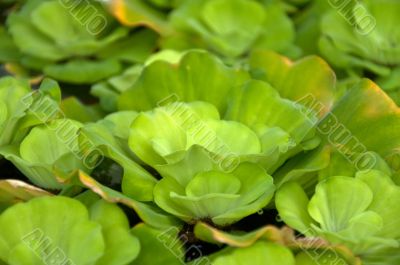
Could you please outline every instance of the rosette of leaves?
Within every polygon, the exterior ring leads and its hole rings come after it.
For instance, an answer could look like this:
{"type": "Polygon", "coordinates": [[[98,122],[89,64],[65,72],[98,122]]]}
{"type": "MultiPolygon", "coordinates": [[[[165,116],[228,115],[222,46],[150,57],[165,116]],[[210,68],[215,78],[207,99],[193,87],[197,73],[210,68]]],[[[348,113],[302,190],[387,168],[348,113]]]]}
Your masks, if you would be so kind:
{"type": "MultiPolygon", "coordinates": [[[[220,128],[221,137],[228,140],[228,145],[234,146],[233,150],[239,152],[240,159],[259,164],[271,173],[289,158],[296,154],[313,149],[320,143],[314,132],[316,120],[328,111],[333,101],[334,74],[321,59],[311,57],[293,64],[285,58],[273,53],[264,52],[255,55],[251,62],[251,74],[260,81],[250,80],[250,74],[243,70],[228,67],[215,57],[205,52],[192,51],[185,54],[178,62],[172,63],[161,60],[155,61],[145,66],[134,85],[121,94],[118,100],[119,108],[125,110],[111,115],[96,124],[86,125],[83,130],[107,156],[123,167],[122,190],[125,195],[141,201],[153,201],[153,190],[158,181],[145,168],[156,175],[161,172],[161,177],[176,173],[161,157],[169,152],[176,152],[176,157],[167,156],[171,163],[187,154],[193,157],[199,153],[208,162],[207,152],[201,151],[198,144],[202,144],[204,149],[205,142],[200,142],[195,146],[190,142],[191,150],[181,142],[182,137],[186,139],[188,132],[183,132],[161,109],[174,110],[174,103],[184,108],[189,107],[182,102],[204,101],[192,103],[196,108],[192,109],[201,120],[209,123],[212,129],[220,128]],[[138,126],[146,137],[157,137],[149,146],[141,135],[131,136],[132,150],[127,150],[127,142],[130,135],[129,128],[131,123],[142,120],[146,124],[138,126]],[[315,94],[317,99],[325,104],[317,115],[297,101],[311,93],[315,94]],[[248,146],[241,147],[233,137],[229,135],[229,130],[238,128],[240,135],[248,137],[248,146]],[[141,113],[138,119],[138,111],[150,111],[159,105],[163,107],[153,113],[141,113]],[[140,141],[146,150],[139,150],[136,141],[140,141]],[[274,87],[263,81],[271,82],[274,87]],[[290,79],[294,82],[283,82],[290,79]],[[164,125],[160,131],[160,124],[164,125]]],[[[197,168],[221,169],[213,165],[210,161],[209,165],[202,165],[197,168]]],[[[216,152],[215,160],[223,161],[220,152],[216,152]]],[[[218,146],[205,146],[211,150],[218,151],[218,146]]],[[[181,162],[191,162],[200,160],[196,158],[181,162]]],[[[194,132],[195,127],[185,130],[194,132]]],[[[191,174],[181,173],[182,176],[191,174]]],[[[190,168],[186,166],[180,169],[190,168]]]]}
{"type": "Polygon", "coordinates": [[[221,226],[228,225],[256,212],[268,204],[273,195],[274,187],[272,179],[262,168],[254,164],[239,164],[236,169],[229,173],[225,173],[217,170],[200,170],[187,178],[191,178],[187,185],[181,184],[175,179],[180,177],[178,174],[173,177],[165,177],[156,184],[154,191],[154,198],[155,202],[160,208],[173,215],[187,222],[195,222],[198,220],[206,220],[221,226]]]}
{"type": "Polygon", "coordinates": [[[63,182],[67,180],[57,176],[59,171],[66,174],[72,171],[79,169],[88,172],[96,165],[97,157],[90,157],[81,151],[78,142],[78,134],[82,124],[76,121],[65,118],[66,119],[56,119],[45,124],[33,127],[30,131],[18,145],[11,145],[1,149],[1,153],[5,158],[9,160],[27,177],[35,184],[41,187],[51,189],[60,189],[66,186],[63,182]]]}
{"type": "Polygon", "coordinates": [[[225,66],[219,59],[205,52],[197,51],[192,51],[186,53],[176,65],[162,61],[156,61],[144,68],[134,85],[121,94],[118,100],[119,109],[124,110],[147,111],[160,105],[175,101],[182,102],[202,101],[210,103],[216,107],[222,120],[239,122],[253,130],[262,141],[270,139],[272,144],[262,146],[263,150],[270,148],[270,155],[263,165],[271,174],[289,158],[303,151],[311,150],[318,146],[319,140],[315,133],[315,128],[319,118],[323,116],[332,106],[334,99],[334,89],[335,77],[332,71],[321,59],[314,57],[309,57],[295,63],[290,63],[286,58],[270,52],[257,52],[251,58],[249,64],[250,72],[225,66]],[[306,103],[310,97],[320,104],[317,113],[312,110],[312,105],[306,103]],[[259,80],[251,80],[252,77],[259,80]],[[150,89],[155,87],[159,89],[150,89]]]}
{"type": "Polygon", "coordinates": [[[243,0],[208,0],[206,1],[196,0],[194,1],[185,1],[171,13],[169,20],[174,30],[164,41],[164,47],[179,49],[184,49],[196,47],[209,49],[227,58],[235,58],[245,54],[254,48],[260,48],[271,49],[292,56],[296,56],[300,53],[292,43],[294,39],[294,29],[290,20],[286,15],[284,10],[279,1],[260,2],[243,0]]]}
{"type": "Polygon", "coordinates": [[[9,208],[0,215],[0,222],[2,229],[0,233],[0,260],[10,265],[25,264],[45,265],[50,263],[84,265],[88,264],[99,265],[103,264],[114,265],[122,265],[130,263],[137,257],[140,247],[139,240],[130,233],[128,221],[124,213],[117,205],[98,200],[86,206],[75,199],[58,196],[56,197],[44,197],[33,199],[28,202],[18,204],[9,208]],[[14,229],[17,223],[19,229],[14,229]]]}
{"type": "Polygon", "coordinates": [[[155,45],[156,33],[146,29],[132,32],[127,28],[119,26],[115,20],[107,13],[102,4],[97,1],[50,1],[34,0],[28,2],[8,16],[7,23],[7,29],[20,52],[20,56],[16,62],[27,68],[65,82],[79,84],[96,82],[122,72],[124,62],[131,63],[142,62],[151,52],[155,45]]]}
{"type": "Polygon", "coordinates": [[[129,145],[131,149],[139,159],[159,172],[162,178],[154,187],[154,201],[162,209],[188,222],[204,219],[209,220],[218,225],[227,225],[255,212],[268,204],[274,192],[274,187],[272,179],[261,166],[245,161],[250,160],[252,156],[262,155],[262,145],[256,134],[252,130],[237,122],[231,121],[222,121],[218,119],[218,110],[208,103],[195,102],[195,103],[171,106],[172,108],[177,107],[176,111],[162,107],[151,112],[141,113],[133,120],[129,136],[129,145]],[[177,114],[186,111],[183,117],[177,114]]]}
{"type": "Polygon", "coordinates": [[[362,76],[368,74],[373,76],[375,81],[398,103],[399,99],[400,61],[400,30],[395,26],[400,10],[400,2],[393,0],[386,0],[382,1],[372,0],[367,0],[359,2],[347,4],[338,10],[333,10],[324,16],[321,27],[322,35],[320,42],[320,49],[322,54],[335,66],[354,76],[362,76]]]}
{"type": "MultiPolygon", "coordinates": [[[[276,163],[280,163],[279,159],[281,154],[287,155],[292,151],[296,152],[295,147],[298,140],[296,136],[302,139],[311,129],[312,125],[306,123],[302,114],[296,115],[298,110],[294,107],[292,109],[277,98],[273,90],[261,82],[253,81],[244,87],[246,91],[245,96],[249,94],[258,95],[263,92],[266,94],[266,99],[276,104],[276,108],[281,107],[288,117],[299,120],[295,126],[297,131],[293,136],[285,131],[286,127],[281,123],[281,127],[258,124],[253,120],[248,120],[248,113],[241,115],[236,115],[241,106],[246,105],[245,101],[237,105],[233,104],[229,117],[235,117],[236,119],[221,120],[217,108],[206,102],[195,102],[188,104],[176,102],[154,110],[154,114],[150,112],[139,115],[133,121],[130,134],[131,145],[133,149],[135,141],[140,141],[141,137],[147,130],[153,132],[146,137],[165,138],[169,141],[175,141],[168,132],[173,131],[183,141],[171,146],[162,146],[163,143],[154,142],[150,147],[162,156],[167,156],[178,151],[185,150],[194,145],[204,146],[214,154],[216,160],[222,168],[227,170],[237,162],[236,160],[257,162],[269,171],[273,171],[276,163]],[[161,124],[166,126],[161,130],[155,130],[161,124]],[[236,137],[242,138],[244,142],[237,142],[236,137]],[[236,135],[230,136],[229,131],[234,131],[236,135]],[[273,94],[270,98],[268,93],[273,94]],[[253,125],[248,128],[248,124],[253,125]],[[250,128],[259,129],[257,131],[250,128]],[[134,131],[135,136],[131,135],[134,131]]],[[[158,163],[164,164],[164,160],[158,159],[154,152],[145,152],[141,150],[135,150],[135,154],[140,151],[143,161],[153,166],[158,163]]],[[[259,118],[264,119],[272,125],[275,120],[268,115],[259,118]]],[[[254,98],[248,97],[249,102],[254,98]]]]}
{"type": "Polygon", "coordinates": [[[28,82],[23,80],[19,80],[12,77],[4,77],[0,79],[0,147],[2,148],[9,145],[18,144],[25,136],[33,126],[49,121],[57,117],[57,113],[51,111],[57,106],[61,99],[60,90],[57,83],[51,80],[47,79],[44,80],[38,90],[32,91],[28,82]]]}
{"type": "Polygon", "coordinates": [[[399,262],[400,235],[395,227],[399,226],[397,217],[400,213],[400,189],[388,175],[376,170],[359,171],[355,177],[338,176],[330,177],[322,181],[316,186],[314,195],[309,199],[300,185],[294,182],[285,184],[276,193],[276,204],[279,214],[284,222],[307,236],[320,236],[335,244],[343,244],[347,246],[363,260],[363,264],[395,264],[399,262]]]}

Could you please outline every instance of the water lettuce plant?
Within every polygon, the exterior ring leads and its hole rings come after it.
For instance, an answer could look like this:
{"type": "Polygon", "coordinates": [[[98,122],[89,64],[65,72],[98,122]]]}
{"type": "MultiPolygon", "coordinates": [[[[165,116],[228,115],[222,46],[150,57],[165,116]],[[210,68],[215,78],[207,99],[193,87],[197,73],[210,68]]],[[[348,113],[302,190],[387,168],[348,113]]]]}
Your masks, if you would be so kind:
{"type": "Polygon", "coordinates": [[[29,83],[25,80],[21,80],[10,77],[4,77],[0,79],[1,114],[0,123],[1,138],[0,143],[1,147],[20,143],[32,127],[49,121],[57,117],[57,113],[52,111],[61,99],[60,89],[57,83],[49,79],[45,79],[37,91],[32,91],[29,83]]]}
{"type": "Polygon", "coordinates": [[[343,19],[343,14],[334,10],[329,10],[322,20],[321,26],[322,36],[320,40],[320,47],[322,55],[326,57],[333,65],[346,71],[351,74],[360,75],[368,73],[372,73],[377,83],[391,95],[398,103],[399,58],[398,51],[399,43],[398,34],[398,29],[392,26],[397,20],[397,15],[400,9],[400,4],[396,1],[386,1],[366,0],[359,3],[354,3],[345,9],[350,13],[346,14],[347,19],[343,19]],[[354,20],[353,24],[348,22],[348,19],[354,20]]]}
{"type": "Polygon", "coordinates": [[[156,35],[152,32],[147,30],[140,31],[135,34],[129,34],[130,30],[117,24],[98,1],[87,1],[75,2],[30,0],[20,8],[12,12],[7,18],[7,30],[17,48],[20,52],[20,56],[16,62],[33,71],[42,71],[48,76],[61,81],[71,83],[92,83],[122,72],[124,62],[134,63],[143,61],[149,55],[155,44],[156,35]]]}
{"type": "Polygon", "coordinates": [[[67,119],[56,119],[46,124],[34,127],[25,137],[19,145],[10,146],[3,149],[2,154],[5,158],[13,162],[15,166],[21,170],[32,182],[41,187],[52,189],[58,189],[63,187],[63,179],[57,179],[57,169],[66,173],[78,169],[89,171],[93,165],[87,163],[88,161],[82,153],[79,148],[77,137],[79,129],[82,125],[78,122],[67,119]],[[39,152],[36,150],[45,150],[50,148],[53,152],[39,152]],[[62,130],[68,127],[68,132],[62,130]]]}
{"type": "Polygon", "coordinates": [[[212,1],[187,1],[183,3],[170,14],[170,22],[177,33],[170,36],[164,41],[169,48],[182,47],[193,47],[208,48],[228,58],[237,57],[245,53],[254,48],[261,48],[270,49],[290,55],[295,56],[299,53],[298,49],[292,44],[294,37],[294,31],[293,26],[278,1],[261,2],[255,1],[246,1],[240,0],[228,1],[224,0],[212,1]],[[236,10],[241,10],[240,14],[236,10]]]}
{"type": "Polygon", "coordinates": [[[161,208],[188,222],[201,219],[210,219],[214,224],[225,225],[234,222],[249,214],[256,212],[268,203],[273,194],[274,188],[272,179],[263,168],[252,163],[242,163],[247,159],[251,161],[251,155],[261,155],[261,144],[255,133],[239,123],[218,120],[218,110],[211,105],[198,102],[180,106],[184,112],[186,107],[190,114],[205,119],[197,121],[203,129],[209,127],[211,134],[204,136],[201,131],[193,127],[188,128],[182,127],[185,117],[176,116],[165,108],[154,109],[154,112],[138,114],[132,123],[129,135],[129,145],[132,151],[144,162],[157,170],[163,178],[154,186],[154,201],[161,208]],[[220,149],[221,145],[231,152],[231,157],[224,157],[220,149]],[[242,141],[238,142],[228,134],[233,130],[242,141]]]}
{"type": "Polygon", "coordinates": [[[108,3],[112,12],[122,24],[136,28],[142,24],[160,34],[160,46],[164,49],[184,50],[196,48],[207,49],[222,56],[228,62],[235,64],[237,59],[256,48],[272,49],[292,57],[300,56],[300,50],[293,43],[295,36],[294,25],[285,12],[285,6],[279,1],[258,1],[254,0],[246,1],[240,0],[228,1],[224,0],[212,1],[137,1],[115,0],[108,3]],[[240,13],[235,11],[239,9],[240,13]]]}
{"type": "MultiPolygon", "coordinates": [[[[261,164],[270,174],[278,168],[289,158],[299,153],[316,148],[319,144],[320,140],[316,133],[317,122],[331,107],[335,98],[334,84],[335,80],[332,71],[319,59],[310,57],[293,65],[288,64],[285,58],[273,53],[255,53],[249,63],[251,68],[250,72],[226,66],[214,56],[200,51],[193,51],[185,54],[177,65],[162,61],[157,61],[145,67],[134,85],[121,94],[118,100],[118,105],[121,110],[129,110],[142,111],[150,110],[164,104],[166,109],[174,116],[188,121],[185,129],[193,132],[200,131],[199,136],[208,134],[207,129],[200,130],[203,126],[201,121],[203,116],[199,119],[178,102],[202,101],[210,103],[216,107],[211,114],[226,122],[226,126],[237,124],[237,133],[242,128],[248,127],[260,139],[252,141],[260,146],[255,145],[251,156],[239,158],[261,164]],[[303,98],[314,94],[319,96],[317,100],[324,103],[319,111],[314,111],[311,107],[301,103],[303,98]],[[311,74],[316,78],[312,81],[302,77],[306,74],[311,74]],[[286,78],[291,78],[299,83],[283,82],[286,78]],[[286,75],[275,75],[279,70],[286,75]],[[165,78],[161,79],[157,78],[161,73],[165,78]],[[303,90],[295,90],[299,85],[303,90]],[[251,80],[252,76],[260,80],[251,80]],[[150,89],[157,86],[157,90],[150,89]]],[[[150,131],[157,131],[161,122],[157,122],[150,131]]],[[[229,148],[218,148],[228,154],[233,153],[229,148]]]]}
{"type": "Polygon", "coordinates": [[[356,177],[338,176],[332,176],[322,181],[316,186],[314,195],[309,199],[302,188],[296,183],[287,183],[276,193],[276,205],[282,219],[292,227],[309,236],[321,236],[334,243],[345,244],[357,254],[362,256],[365,264],[386,264],[399,260],[399,256],[394,254],[399,248],[399,235],[393,227],[397,226],[396,216],[398,216],[400,210],[397,202],[400,198],[400,188],[396,186],[388,175],[375,170],[357,172],[356,177]],[[380,260],[376,262],[376,256],[380,256],[380,260]],[[386,258],[383,257],[384,253],[388,253],[386,258]]]}
{"type": "Polygon", "coordinates": [[[41,187],[54,189],[63,187],[61,179],[57,181],[54,170],[58,169],[66,172],[77,169],[88,170],[89,165],[82,158],[85,154],[81,154],[78,145],[76,135],[81,124],[76,121],[67,119],[60,109],[59,104],[61,100],[60,88],[55,81],[48,79],[44,80],[38,90],[32,91],[28,82],[15,79],[11,77],[0,78],[0,85],[3,99],[1,107],[2,113],[1,127],[2,129],[2,137],[0,153],[5,159],[9,160],[27,176],[32,182],[41,187]],[[38,150],[46,150],[51,148],[52,152],[38,152],[38,150]]]}
{"type": "Polygon", "coordinates": [[[215,170],[197,172],[191,176],[191,180],[186,185],[180,183],[175,179],[171,177],[164,178],[154,187],[154,198],[155,202],[159,207],[172,214],[188,222],[192,222],[200,219],[208,220],[217,225],[228,225],[258,211],[269,203],[272,197],[274,191],[274,187],[272,179],[263,169],[252,164],[243,163],[230,173],[226,173],[215,170]]]}

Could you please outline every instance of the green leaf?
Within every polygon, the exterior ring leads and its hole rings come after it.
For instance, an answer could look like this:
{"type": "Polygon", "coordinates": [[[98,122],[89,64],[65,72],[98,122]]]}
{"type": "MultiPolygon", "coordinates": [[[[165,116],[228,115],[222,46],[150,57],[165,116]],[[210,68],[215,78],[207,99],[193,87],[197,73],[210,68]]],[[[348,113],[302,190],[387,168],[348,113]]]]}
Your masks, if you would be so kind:
{"type": "MultiPolygon", "coordinates": [[[[335,106],[332,112],[327,114],[319,124],[317,129],[319,137],[322,139],[321,148],[330,150],[328,155],[332,161],[327,168],[319,172],[320,176],[324,178],[332,174],[336,175],[343,174],[350,176],[359,170],[376,169],[389,173],[389,171],[398,171],[397,158],[398,153],[397,148],[398,144],[396,135],[400,133],[397,125],[400,118],[398,108],[394,102],[378,87],[372,82],[368,80],[362,80],[355,85],[352,89],[348,90],[344,96],[335,106]],[[376,137],[371,137],[372,132],[376,137]]],[[[297,163],[303,164],[308,160],[326,160],[327,152],[318,152],[320,153],[310,152],[296,158],[297,163]]],[[[288,166],[284,173],[290,172],[291,168],[288,166]]]]}
{"type": "Polygon", "coordinates": [[[132,123],[136,118],[139,114],[137,112],[133,111],[118,111],[120,112],[115,112],[106,116],[103,120],[99,121],[99,123],[101,123],[108,127],[111,131],[113,135],[119,138],[127,141],[129,137],[130,128],[132,123]]]}
{"type": "Polygon", "coordinates": [[[80,184],[90,189],[94,192],[102,197],[105,201],[113,203],[121,203],[133,209],[144,222],[150,226],[156,228],[163,229],[168,228],[172,226],[176,226],[180,224],[178,220],[162,211],[158,208],[151,204],[139,202],[120,193],[102,185],[85,173],[80,171],[78,175],[79,180],[80,184]]]}
{"type": "Polygon", "coordinates": [[[164,49],[160,51],[153,54],[147,58],[145,62],[145,66],[147,66],[158,60],[165,61],[174,64],[178,64],[181,59],[186,53],[185,51],[181,52],[176,51],[174,50],[164,49]]]}
{"type": "Polygon", "coordinates": [[[247,248],[232,249],[232,250],[226,253],[219,255],[215,255],[212,262],[213,265],[235,265],[244,264],[250,260],[251,260],[254,265],[269,264],[296,265],[295,260],[293,255],[290,250],[280,245],[275,243],[259,241],[252,246],[247,248]]]}
{"type": "Polygon", "coordinates": [[[275,197],[275,204],[280,216],[285,223],[303,234],[309,234],[311,226],[314,222],[308,212],[307,208],[309,203],[309,199],[300,185],[295,182],[290,182],[281,186],[278,190],[275,197]]]}
{"type": "Polygon", "coordinates": [[[371,204],[368,209],[377,213],[382,217],[383,223],[382,229],[379,231],[379,235],[383,237],[388,237],[393,238],[400,239],[400,232],[395,229],[398,225],[398,219],[394,216],[398,216],[400,212],[400,207],[399,203],[400,197],[400,187],[394,184],[390,177],[379,171],[373,170],[368,171],[357,172],[356,178],[361,180],[367,184],[372,191],[374,196],[371,204]]]}
{"type": "Polygon", "coordinates": [[[194,51],[186,53],[179,62],[178,66],[162,61],[157,61],[144,68],[143,72],[133,87],[123,92],[118,101],[118,107],[122,110],[133,110],[140,111],[149,110],[157,106],[179,101],[189,102],[196,101],[206,101],[216,106],[221,114],[225,112],[227,105],[226,99],[236,85],[238,85],[248,78],[246,73],[227,67],[216,57],[206,52],[194,51]],[[151,88],[157,87],[156,90],[151,88]]]}
{"type": "Polygon", "coordinates": [[[286,55],[292,58],[297,57],[300,53],[299,49],[293,45],[295,35],[295,31],[293,23],[290,18],[286,15],[285,10],[280,5],[275,3],[279,1],[269,1],[269,3],[264,3],[265,7],[265,19],[263,23],[263,30],[254,45],[254,49],[269,49],[286,55]]]}
{"type": "Polygon", "coordinates": [[[210,138],[198,140],[201,138],[199,136],[193,135],[194,141],[199,141],[198,144],[207,147],[211,152],[219,154],[218,149],[219,147],[220,149],[221,141],[225,147],[229,152],[239,156],[242,155],[257,154],[261,152],[261,144],[260,140],[255,132],[245,125],[241,123],[235,121],[213,120],[208,120],[203,124],[210,129],[207,129],[215,133],[207,135],[210,138]],[[215,138],[218,140],[213,141],[209,144],[210,139],[215,138]]]}
{"type": "MultiPolygon", "coordinates": [[[[9,31],[12,36],[15,43],[22,52],[33,56],[52,61],[64,59],[69,55],[59,47],[55,46],[53,41],[44,34],[36,29],[27,19],[24,15],[16,13],[12,13],[8,18],[7,23],[9,27],[9,31]]],[[[24,12],[23,10],[20,12],[24,12]]]]}
{"type": "Polygon", "coordinates": [[[131,235],[128,220],[123,211],[115,204],[108,203],[103,200],[100,200],[90,207],[90,214],[91,220],[98,222],[102,227],[102,231],[105,243],[107,247],[104,252],[103,256],[96,262],[96,265],[118,265],[127,264],[135,259],[139,255],[140,244],[138,239],[131,235]]]}
{"type": "Polygon", "coordinates": [[[146,265],[161,264],[178,265],[182,264],[185,255],[184,250],[183,244],[178,237],[179,229],[176,227],[171,227],[167,229],[163,230],[159,230],[152,228],[147,225],[143,224],[137,224],[132,230],[132,234],[137,237],[140,241],[141,245],[141,250],[138,256],[132,264],[133,265],[146,265]]]}
{"type": "Polygon", "coordinates": [[[62,64],[55,64],[49,65],[44,68],[44,73],[49,76],[58,80],[71,83],[78,84],[94,83],[107,78],[113,75],[117,74],[121,72],[121,66],[119,62],[113,60],[95,61],[84,60],[80,59],[71,60],[66,63],[62,64]]]}
{"type": "Polygon", "coordinates": [[[189,222],[201,219],[211,219],[216,225],[227,225],[239,220],[246,216],[256,212],[268,204],[273,195],[274,187],[272,179],[262,168],[250,163],[241,163],[235,170],[230,173],[224,173],[216,171],[207,171],[194,175],[187,185],[183,185],[173,178],[169,177],[165,177],[157,183],[154,189],[154,200],[158,206],[168,212],[177,216],[185,221],[189,222]],[[229,187],[224,186],[228,181],[229,187]]]}
{"type": "Polygon", "coordinates": [[[156,49],[157,34],[150,30],[142,30],[132,34],[128,37],[105,47],[95,55],[101,59],[120,60],[133,63],[144,62],[152,53],[156,49]]]}
{"type": "Polygon", "coordinates": [[[139,114],[132,122],[129,137],[129,146],[134,153],[143,161],[147,164],[152,166],[164,164],[166,162],[164,157],[176,152],[185,150],[189,143],[185,132],[183,128],[179,126],[179,120],[173,119],[175,118],[163,109],[157,109],[152,113],[148,112],[139,114]]]}
{"type": "Polygon", "coordinates": [[[102,108],[104,111],[109,112],[116,111],[117,109],[117,99],[119,95],[119,93],[115,91],[113,87],[109,85],[106,81],[102,81],[102,82],[94,84],[91,88],[90,92],[91,94],[99,99],[99,104],[102,108]]]}
{"type": "MultiPolygon", "coordinates": [[[[314,187],[318,180],[316,176],[319,173],[323,174],[324,170],[330,165],[334,164],[331,157],[331,146],[322,146],[305,154],[304,153],[300,153],[293,157],[289,160],[281,167],[274,173],[274,178],[275,184],[279,187],[283,184],[290,181],[295,181],[302,185],[302,187],[307,189],[310,188],[312,189],[312,194],[314,191],[314,187]]],[[[326,174],[326,176],[331,176],[330,174],[326,174]]]]}
{"type": "MultiPolygon", "coordinates": [[[[164,177],[169,178],[173,178],[177,181],[183,185],[187,185],[190,181],[192,177],[199,173],[206,171],[215,170],[221,170],[221,164],[215,162],[209,152],[204,148],[198,145],[194,145],[186,151],[175,154],[179,158],[177,161],[167,164],[162,165],[158,165],[155,167],[160,174],[164,177]]],[[[234,164],[230,165],[231,167],[236,166],[234,164]]]]}
{"type": "Polygon", "coordinates": [[[318,119],[314,113],[301,105],[287,99],[283,99],[279,96],[278,92],[265,82],[252,80],[248,82],[232,96],[229,107],[224,118],[241,122],[255,130],[261,139],[263,148],[263,155],[256,158],[257,163],[261,163],[271,174],[289,158],[304,150],[313,149],[319,144],[319,140],[315,136],[315,127],[318,119]]]}
{"type": "Polygon", "coordinates": [[[262,28],[262,23],[265,18],[265,14],[261,5],[254,1],[233,0],[233,1],[221,0],[215,1],[206,1],[203,6],[199,14],[200,18],[205,24],[203,31],[209,30],[211,32],[198,32],[202,33],[204,38],[213,45],[222,53],[229,56],[237,56],[243,53],[256,39],[262,28]],[[238,14],[237,10],[242,10],[238,14]]]}
{"type": "Polygon", "coordinates": [[[92,122],[94,122],[98,120],[102,117],[101,113],[91,106],[89,106],[85,105],[81,102],[75,97],[68,97],[63,100],[60,105],[60,109],[65,115],[68,119],[72,119],[83,123],[92,122]]]}
{"type": "Polygon", "coordinates": [[[48,1],[50,2],[44,2],[38,6],[32,11],[31,16],[31,22],[34,27],[42,33],[51,39],[55,44],[59,44],[61,46],[78,38],[87,39],[91,37],[83,26],[80,25],[78,21],[74,21],[72,17],[64,6],[58,2],[48,1]]]}
{"type": "Polygon", "coordinates": [[[79,129],[82,125],[76,121],[65,119],[59,119],[53,121],[46,125],[35,126],[24,139],[19,147],[15,146],[9,146],[1,149],[0,152],[9,160],[34,183],[41,187],[56,189],[63,187],[62,180],[56,176],[55,169],[67,172],[78,169],[89,170],[87,164],[81,160],[82,153],[78,146],[77,135],[79,129]],[[37,152],[37,150],[43,150],[43,152],[37,152]]]}
{"type": "MultiPolygon", "coordinates": [[[[374,155],[368,152],[375,152],[388,162],[391,162],[392,155],[397,153],[398,141],[400,141],[396,135],[400,135],[400,129],[397,125],[400,119],[400,113],[398,108],[394,102],[377,86],[371,81],[364,79],[351,89],[346,94],[337,104],[331,114],[327,115],[323,121],[319,124],[319,131],[330,144],[338,148],[339,152],[357,169],[369,169],[375,162],[374,155]],[[370,137],[373,131],[374,137],[370,137]],[[347,135],[352,137],[342,137],[347,135]]],[[[389,166],[396,166],[389,163],[389,166]]]]}
{"type": "MultiPolygon", "coordinates": [[[[70,152],[78,152],[77,144],[74,141],[77,133],[82,124],[76,121],[63,119],[53,121],[50,125],[45,125],[34,127],[21,143],[20,148],[20,154],[22,159],[32,163],[40,163],[52,165],[54,163],[61,157],[70,152]],[[47,150],[43,152],[37,152],[37,150],[47,150]],[[61,131],[65,128],[67,131],[61,131]]],[[[69,161],[74,165],[78,165],[78,161],[69,161]]]]}
{"type": "Polygon", "coordinates": [[[41,83],[39,87],[39,91],[43,96],[47,96],[52,99],[58,103],[60,103],[62,98],[61,91],[61,89],[58,83],[54,80],[48,78],[44,78],[41,83]]]}
{"type": "Polygon", "coordinates": [[[311,217],[319,223],[323,230],[338,232],[346,228],[350,220],[354,217],[364,212],[372,202],[373,194],[367,185],[361,181],[353,178],[336,176],[327,179],[319,183],[316,188],[315,194],[311,199],[308,208],[311,217]]]}
{"type": "Polygon", "coordinates": [[[343,236],[354,239],[362,238],[363,239],[371,235],[375,235],[382,229],[383,225],[383,221],[381,216],[375,212],[371,211],[366,211],[362,213],[357,215],[356,215],[350,219],[348,224],[348,228],[340,232],[340,235],[343,236]]]}
{"type": "Polygon", "coordinates": [[[0,219],[0,224],[3,229],[0,234],[0,258],[11,265],[24,264],[45,264],[51,259],[58,258],[64,260],[69,260],[75,264],[91,264],[95,265],[97,260],[103,255],[106,246],[101,229],[101,225],[90,220],[87,209],[78,201],[64,197],[42,197],[30,201],[26,203],[22,203],[10,208],[1,214],[0,219]],[[19,229],[13,229],[17,223],[19,229]]]}
{"type": "Polygon", "coordinates": [[[256,128],[261,125],[269,127],[278,127],[289,133],[293,138],[297,144],[313,135],[313,128],[317,120],[312,114],[308,116],[303,114],[308,111],[301,106],[289,100],[283,99],[279,96],[278,92],[267,83],[260,81],[255,81],[251,80],[245,84],[231,102],[229,107],[225,116],[226,119],[238,121],[252,128],[256,128]]]}
{"type": "Polygon", "coordinates": [[[335,92],[336,79],[335,74],[328,64],[320,58],[315,56],[306,57],[296,62],[292,62],[287,58],[270,51],[259,50],[253,52],[250,57],[249,62],[253,78],[265,81],[272,85],[279,93],[281,97],[296,101],[301,104],[316,111],[319,117],[323,117],[332,107],[335,97],[335,92]]]}
{"type": "Polygon", "coordinates": [[[216,171],[211,171],[207,172],[203,172],[196,175],[188,184],[185,189],[186,194],[191,197],[199,197],[208,194],[236,194],[240,191],[241,187],[241,183],[239,179],[229,174],[216,171]]]}

